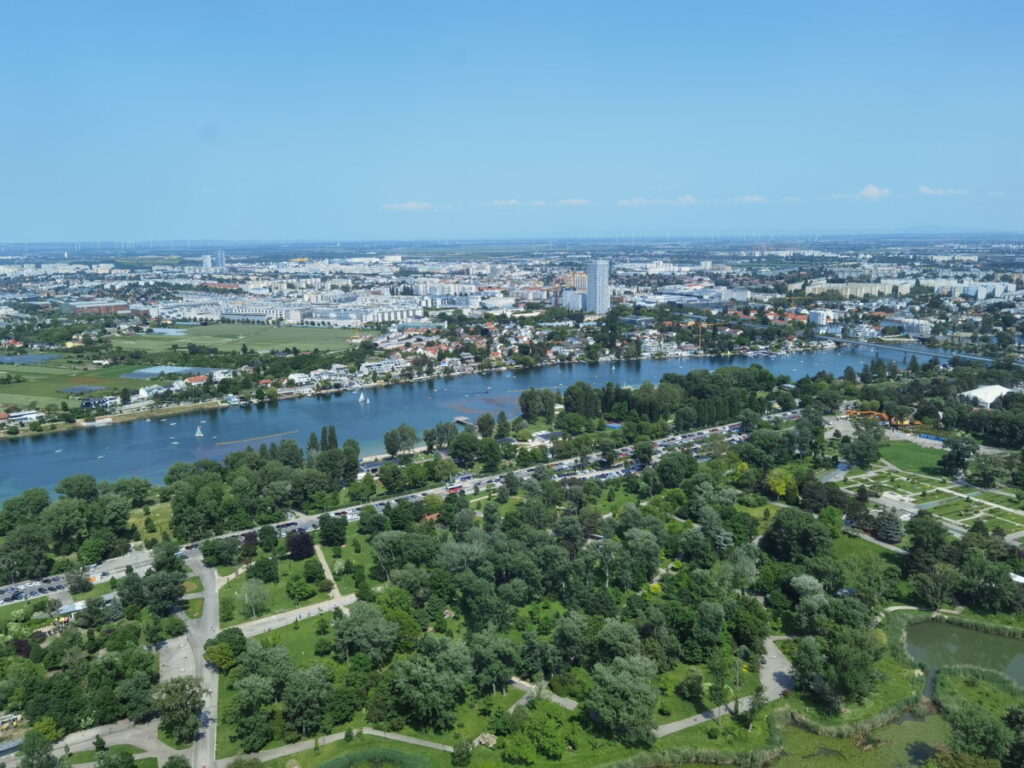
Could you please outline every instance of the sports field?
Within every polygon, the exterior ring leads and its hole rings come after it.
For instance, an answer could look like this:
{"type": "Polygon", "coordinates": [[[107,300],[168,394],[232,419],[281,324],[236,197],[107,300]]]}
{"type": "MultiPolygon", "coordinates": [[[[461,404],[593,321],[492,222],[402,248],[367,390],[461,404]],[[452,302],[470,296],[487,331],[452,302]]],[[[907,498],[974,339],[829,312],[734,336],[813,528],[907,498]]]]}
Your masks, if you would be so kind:
{"type": "Polygon", "coordinates": [[[222,323],[203,326],[180,326],[183,335],[146,334],[114,338],[114,345],[125,349],[158,352],[168,350],[175,346],[184,347],[189,343],[213,347],[223,351],[239,351],[245,344],[250,350],[263,351],[297,348],[304,351],[316,349],[323,351],[335,351],[345,348],[355,336],[372,338],[373,332],[354,329],[336,329],[255,325],[222,323]]]}

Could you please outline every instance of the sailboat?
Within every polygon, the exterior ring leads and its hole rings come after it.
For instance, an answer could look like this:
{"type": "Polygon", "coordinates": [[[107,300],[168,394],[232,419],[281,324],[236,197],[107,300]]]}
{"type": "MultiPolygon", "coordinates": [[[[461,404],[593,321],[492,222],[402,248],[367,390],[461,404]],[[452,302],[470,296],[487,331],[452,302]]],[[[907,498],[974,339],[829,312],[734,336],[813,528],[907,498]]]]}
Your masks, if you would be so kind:
{"type": "Polygon", "coordinates": [[[361,391],[358,400],[359,403],[365,403],[366,401],[365,393],[361,391]]]}
{"type": "Polygon", "coordinates": [[[195,433],[195,437],[199,438],[204,436],[203,435],[201,428],[201,426],[197,426],[196,432],[195,433]]]}

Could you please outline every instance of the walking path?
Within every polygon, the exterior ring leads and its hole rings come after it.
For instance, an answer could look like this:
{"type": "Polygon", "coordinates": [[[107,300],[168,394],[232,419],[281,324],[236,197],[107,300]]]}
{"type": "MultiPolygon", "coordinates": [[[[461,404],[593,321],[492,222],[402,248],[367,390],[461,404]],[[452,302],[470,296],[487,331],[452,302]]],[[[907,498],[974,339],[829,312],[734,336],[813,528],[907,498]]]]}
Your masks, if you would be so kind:
{"type": "Polygon", "coordinates": [[[551,701],[568,710],[573,711],[578,708],[578,702],[572,699],[555,694],[545,687],[543,689],[534,684],[516,677],[511,678],[513,687],[523,691],[527,694],[512,706],[514,708],[524,704],[532,698],[538,697],[551,701]]]}
{"type": "Polygon", "coordinates": [[[322,602],[259,618],[237,625],[246,637],[250,637],[291,625],[295,621],[319,615],[330,614],[336,607],[344,610],[358,599],[353,595],[344,595],[322,602]]]}
{"type": "MultiPolygon", "coordinates": [[[[279,747],[260,751],[257,755],[262,762],[266,762],[300,752],[310,750],[343,740],[345,736],[345,732],[339,732],[312,739],[308,739],[279,747]]],[[[382,738],[444,752],[453,752],[455,748],[444,744],[401,734],[381,731],[371,728],[362,728],[353,733],[382,738]]],[[[227,757],[210,764],[210,768],[225,768],[239,756],[227,757]]]]}
{"type": "MultiPolygon", "coordinates": [[[[765,640],[766,660],[760,671],[760,682],[764,689],[764,701],[769,702],[782,697],[786,691],[791,690],[795,687],[795,679],[792,673],[792,666],[789,660],[777,646],[776,641],[790,639],[785,636],[774,636],[765,640]]],[[[727,704],[683,719],[660,725],[655,730],[655,738],[661,738],[718,718],[732,711],[727,704]]],[[[746,696],[738,701],[737,714],[749,706],[752,696],[746,696]]]]}

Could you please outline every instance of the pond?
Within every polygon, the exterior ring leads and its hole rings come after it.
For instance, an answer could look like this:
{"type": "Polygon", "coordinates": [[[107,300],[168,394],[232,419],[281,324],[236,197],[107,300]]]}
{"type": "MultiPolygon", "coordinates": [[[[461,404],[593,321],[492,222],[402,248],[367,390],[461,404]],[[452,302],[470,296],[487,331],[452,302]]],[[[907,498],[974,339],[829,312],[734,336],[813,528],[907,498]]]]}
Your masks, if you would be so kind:
{"type": "Polygon", "coordinates": [[[1024,686],[1024,640],[1006,637],[957,626],[943,621],[926,621],[907,626],[907,650],[910,656],[933,670],[939,667],[958,664],[984,667],[1001,672],[1024,686]]]}

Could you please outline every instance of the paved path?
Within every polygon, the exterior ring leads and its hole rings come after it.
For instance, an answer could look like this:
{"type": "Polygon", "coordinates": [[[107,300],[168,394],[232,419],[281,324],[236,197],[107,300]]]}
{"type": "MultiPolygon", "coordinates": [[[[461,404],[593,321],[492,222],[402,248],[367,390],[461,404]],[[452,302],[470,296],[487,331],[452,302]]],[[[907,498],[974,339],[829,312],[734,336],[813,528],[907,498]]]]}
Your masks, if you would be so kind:
{"type": "Polygon", "coordinates": [[[889,551],[906,556],[907,551],[895,545],[881,541],[858,529],[845,527],[844,531],[889,551]]]}
{"type": "Polygon", "coordinates": [[[325,578],[329,580],[332,586],[330,594],[333,600],[341,600],[342,596],[338,587],[332,570],[320,544],[315,545],[315,552],[325,572],[325,578]]]}
{"type": "Polygon", "coordinates": [[[543,699],[551,701],[568,710],[573,711],[578,708],[578,702],[572,699],[555,694],[545,687],[542,689],[534,684],[516,677],[511,678],[513,687],[525,691],[527,695],[520,699],[513,707],[514,708],[527,702],[532,698],[539,696],[543,699]]]}
{"type": "MultiPolygon", "coordinates": [[[[262,762],[266,762],[316,748],[317,744],[321,747],[344,739],[344,731],[322,736],[317,739],[308,739],[279,747],[258,752],[258,757],[262,762]]],[[[361,728],[354,733],[382,738],[449,753],[454,751],[453,747],[440,743],[401,734],[381,731],[371,728],[361,728]]],[[[224,758],[209,764],[209,768],[226,768],[236,757],[224,758]]]]}
{"type": "Polygon", "coordinates": [[[203,612],[199,618],[189,620],[187,637],[192,654],[193,666],[192,674],[200,679],[207,692],[201,714],[201,729],[199,737],[193,747],[192,765],[196,768],[213,765],[215,761],[219,686],[217,673],[206,663],[203,655],[205,643],[219,632],[219,622],[218,575],[215,569],[196,564],[194,568],[203,586],[204,601],[203,612]]]}
{"type": "Polygon", "coordinates": [[[336,608],[341,608],[343,611],[357,599],[355,595],[344,595],[319,603],[259,618],[237,625],[246,637],[250,637],[291,625],[295,621],[319,615],[330,614],[336,608]]]}
{"type": "MultiPolygon", "coordinates": [[[[792,673],[792,666],[789,660],[777,646],[776,641],[790,639],[784,636],[769,637],[765,642],[766,660],[760,671],[760,683],[764,687],[765,701],[770,702],[782,697],[785,691],[795,688],[795,680],[792,673]]],[[[718,718],[732,711],[728,704],[686,718],[661,725],[655,729],[655,737],[660,738],[718,718]]],[[[751,695],[740,699],[738,703],[738,711],[742,711],[750,705],[751,695]]]]}

